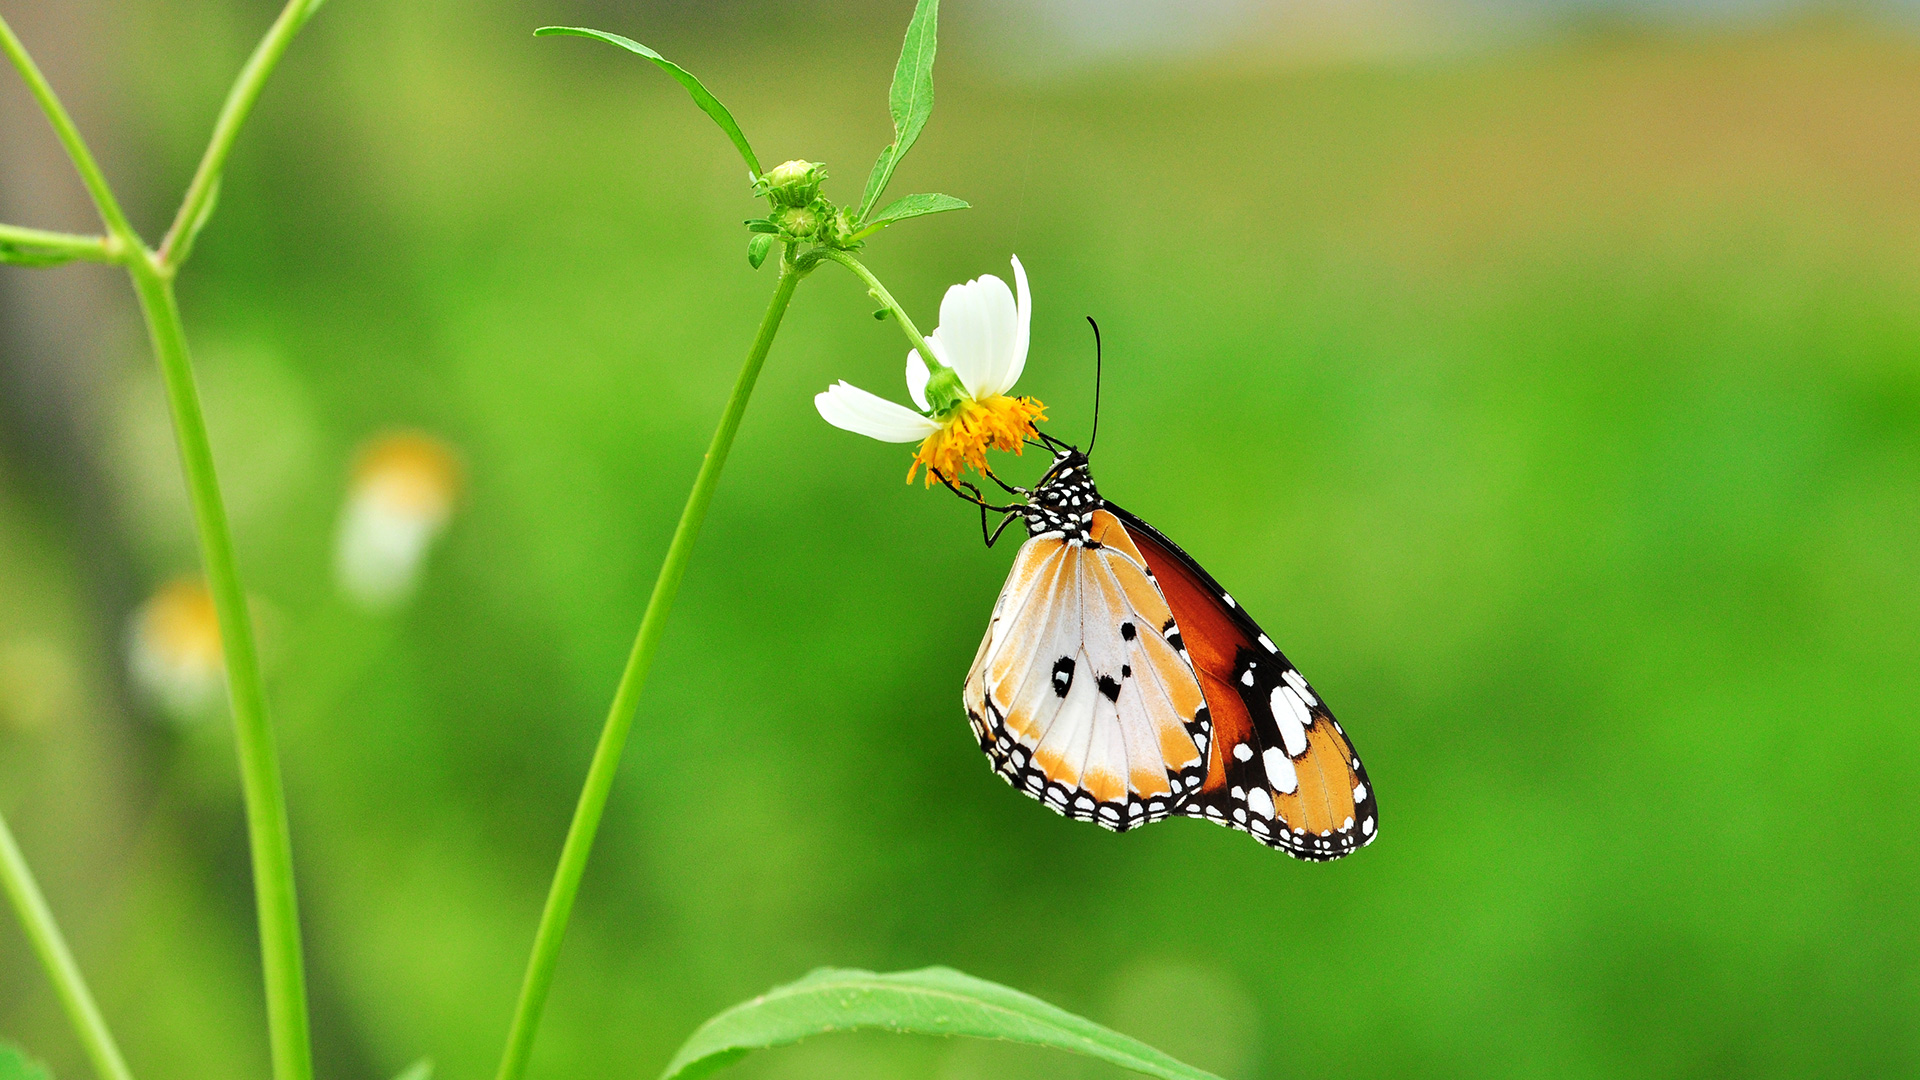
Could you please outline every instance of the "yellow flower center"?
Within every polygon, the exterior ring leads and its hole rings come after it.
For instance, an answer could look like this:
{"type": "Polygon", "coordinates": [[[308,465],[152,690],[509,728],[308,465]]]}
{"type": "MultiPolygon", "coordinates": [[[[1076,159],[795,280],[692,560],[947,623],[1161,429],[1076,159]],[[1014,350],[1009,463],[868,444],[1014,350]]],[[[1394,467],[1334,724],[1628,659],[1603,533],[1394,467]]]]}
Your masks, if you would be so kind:
{"type": "Polygon", "coordinates": [[[930,435],[920,444],[909,470],[907,482],[911,483],[923,464],[929,471],[924,482],[930,486],[938,475],[950,480],[956,479],[967,469],[985,472],[985,449],[1011,450],[1017,454],[1023,453],[1025,439],[1037,435],[1034,422],[1045,419],[1045,405],[1032,398],[995,395],[982,401],[964,400],[944,419],[942,429],[930,435]]]}

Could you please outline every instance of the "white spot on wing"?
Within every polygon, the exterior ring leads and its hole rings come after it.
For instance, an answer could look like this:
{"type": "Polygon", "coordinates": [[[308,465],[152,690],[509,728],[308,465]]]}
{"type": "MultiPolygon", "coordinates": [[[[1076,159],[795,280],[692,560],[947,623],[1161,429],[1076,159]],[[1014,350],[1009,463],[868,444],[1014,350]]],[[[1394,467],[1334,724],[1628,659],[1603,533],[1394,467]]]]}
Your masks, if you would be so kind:
{"type": "Polygon", "coordinates": [[[1243,762],[1249,760],[1252,756],[1253,752],[1249,744],[1243,742],[1234,746],[1232,753],[1235,760],[1243,762]]]}
{"type": "Polygon", "coordinates": [[[1356,805],[1363,803],[1366,797],[1367,789],[1363,783],[1357,783],[1353,791],[1353,799],[1356,805]]]}
{"type": "Polygon", "coordinates": [[[1277,648],[1267,635],[1263,633],[1258,636],[1259,643],[1270,653],[1277,652],[1277,648]]]}
{"type": "Polygon", "coordinates": [[[1253,813],[1262,818],[1272,818],[1274,811],[1274,805],[1268,792],[1265,788],[1255,787],[1248,792],[1248,804],[1253,813]]]}
{"type": "Polygon", "coordinates": [[[1275,688],[1270,696],[1270,707],[1280,732],[1288,756],[1296,758],[1305,753],[1307,748],[1307,736],[1304,728],[1311,723],[1311,717],[1305,705],[1290,686],[1283,685],[1275,688]]]}
{"type": "Polygon", "coordinates": [[[1270,748],[1263,753],[1263,763],[1266,768],[1269,783],[1275,790],[1288,795],[1298,793],[1298,778],[1294,763],[1279,748],[1270,748]]]}
{"type": "Polygon", "coordinates": [[[1303,700],[1310,705],[1316,701],[1304,678],[1297,669],[1289,668],[1282,674],[1285,681],[1293,687],[1303,700]]]}

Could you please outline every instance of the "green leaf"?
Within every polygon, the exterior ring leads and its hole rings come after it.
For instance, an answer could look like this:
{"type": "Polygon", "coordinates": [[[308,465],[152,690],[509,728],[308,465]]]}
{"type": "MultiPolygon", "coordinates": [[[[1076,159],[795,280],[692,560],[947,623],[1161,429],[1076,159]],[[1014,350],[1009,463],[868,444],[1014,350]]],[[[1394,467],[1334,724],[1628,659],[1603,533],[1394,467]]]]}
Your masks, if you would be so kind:
{"type": "Polygon", "coordinates": [[[895,134],[894,141],[881,153],[872,170],[860,206],[860,216],[864,219],[884,192],[898,163],[906,156],[931,114],[934,99],[932,73],[937,43],[938,0],[917,0],[915,11],[910,20],[890,91],[890,108],[895,134]]]}
{"type": "Polygon", "coordinates": [[[1220,1080],[1214,1074],[1186,1065],[1149,1046],[1015,990],[942,966],[885,974],[850,969],[819,969],[799,980],[718,1014],[696,1031],[675,1056],[660,1080],[688,1080],[710,1074],[753,1050],[791,1044],[813,1035],[864,1029],[907,1033],[1000,1039],[1061,1050],[1105,1061],[1162,1080],[1220,1080]]]}
{"type": "Polygon", "coordinates": [[[779,230],[778,226],[768,219],[748,219],[744,223],[751,233],[777,234],[779,230]]]}
{"type": "Polygon", "coordinates": [[[0,1080],[51,1080],[51,1074],[45,1065],[27,1056],[25,1052],[13,1044],[0,1039],[0,1080]]]}
{"type": "Polygon", "coordinates": [[[394,1080],[431,1080],[433,1069],[432,1059],[423,1057],[409,1066],[398,1075],[394,1080]]]}
{"type": "Polygon", "coordinates": [[[757,159],[744,134],[728,109],[691,74],[646,46],[622,36],[588,28],[555,26],[536,29],[535,36],[565,35],[585,37],[615,45],[648,59],[683,85],[695,102],[729,137],[749,167],[752,177],[757,178],[762,174],[757,159]]]}
{"type": "Polygon", "coordinates": [[[765,233],[756,232],[749,240],[748,249],[748,260],[751,267],[756,270],[763,264],[775,240],[775,236],[765,233]]]}
{"type": "Polygon", "coordinates": [[[871,218],[861,230],[855,234],[855,239],[863,238],[894,222],[920,216],[954,210],[970,208],[970,204],[960,199],[939,193],[927,193],[906,196],[892,203],[871,218]]]}

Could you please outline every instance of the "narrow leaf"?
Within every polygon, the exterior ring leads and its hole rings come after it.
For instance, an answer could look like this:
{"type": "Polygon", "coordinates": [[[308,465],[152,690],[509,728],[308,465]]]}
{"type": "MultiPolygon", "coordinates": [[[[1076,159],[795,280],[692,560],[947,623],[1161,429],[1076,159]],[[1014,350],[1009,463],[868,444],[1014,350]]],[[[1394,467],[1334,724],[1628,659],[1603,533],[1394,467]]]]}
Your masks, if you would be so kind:
{"type": "Polygon", "coordinates": [[[890,204],[871,218],[855,238],[862,238],[894,222],[920,216],[954,210],[970,208],[970,204],[963,200],[947,195],[935,193],[908,195],[890,204]]]}
{"type": "Polygon", "coordinates": [[[431,1080],[433,1069],[432,1059],[423,1057],[409,1066],[398,1075],[394,1080],[431,1080]]]}
{"type": "Polygon", "coordinates": [[[753,1050],[791,1044],[813,1035],[863,1029],[931,1035],[959,1035],[1006,1040],[1057,1049],[1108,1062],[1160,1080],[1220,1080],[1215,1075],[1187,1065],[1147,1045],[1020,992],[948,968],[934,967],[906,972],[882,974],[853,969],[819,969],[799,980],[721,1013],[698,1029],[671,1061],[660,1080],[686,1080],[707,1075],[753,1050]]]}
{"type": "Polygon", "coordinates": [[[762,174],[756,157],[744,134],[728,109],[693,75],[646,46],[626,37],[589,28],[548,26],[535,31],[536,36],[565,35],[586,37],[615,45],[648,59],[683,85],[695,102],[728,136],[742,156],[755,179],[762,174]]]}
{"type": "Polygon", "coordinates": [[[45,1065],[27,1056],[24,1051],[8,1042],[0,1041],[0,1080],[51,1080],[51,1074],[45,1065]]]}
{"type": "Polygon", "coordinates": [[[894,140],[875,163],[860,205],[861,218],[870,212],[884,192],[894,170],[913,145],[931,114],[934,96],[932,75],[937,43],[938,0],[917,0],[915,11],[910,20],[890,91],[889,105],[894,128],[894,140]]]}

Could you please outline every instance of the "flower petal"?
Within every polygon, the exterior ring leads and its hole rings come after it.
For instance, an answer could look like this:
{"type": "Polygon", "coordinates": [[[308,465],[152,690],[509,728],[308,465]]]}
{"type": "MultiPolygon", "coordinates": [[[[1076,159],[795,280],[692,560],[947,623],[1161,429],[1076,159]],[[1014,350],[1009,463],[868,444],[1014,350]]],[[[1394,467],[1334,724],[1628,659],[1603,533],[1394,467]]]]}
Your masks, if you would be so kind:
{"type": "Polygon", "coordinates": [[[940,425],[907,408],[841,381],[815,397],[816,407],[823,419],[834,426],[884,442],[901,443],[918,441],[940,429],[940,425]]]}
{"type": "Polygon", "coordinates": [[[1023,371],[1029,349],[1031,313],[1031,302],[1027,274],[1016,254],[1011,260],[1017,292],[1016,334],[1009,363],[997,392],[1006,393],[1016,384],[1023,371]]]}
{"type": "Polygon", "coordinates": [[[997,276],[987,275],[949,289],[942,301],[938,334],[949,362],[973,399],[981,400],[1003,391],[1015,343],[1018,312],[1012,291],[997,276]]]}
{"type": "Polygon", "coordinates": [[[931,410],[925,392],[930,379],[930,371],[917,349],[909,349],[905,376],[911,398],[923,412],[931,410]]]}

